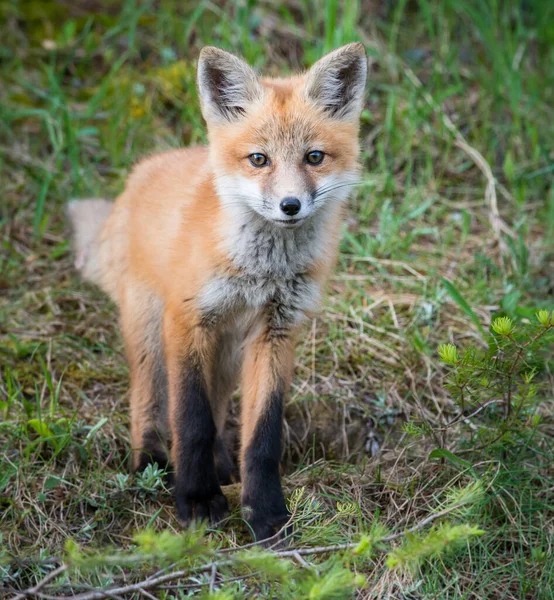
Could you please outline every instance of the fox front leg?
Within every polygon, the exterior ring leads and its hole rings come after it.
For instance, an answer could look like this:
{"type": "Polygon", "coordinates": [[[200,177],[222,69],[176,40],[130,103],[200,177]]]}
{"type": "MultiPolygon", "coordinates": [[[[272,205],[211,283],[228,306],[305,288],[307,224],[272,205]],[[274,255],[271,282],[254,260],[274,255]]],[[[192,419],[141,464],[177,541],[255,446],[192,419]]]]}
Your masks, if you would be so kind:
{"type": "Polygon", "coordinates": [[[242,377],[242,423],[241,456],[242,501],[243,511],[254,533],[256,540],[266,539],[274,535],[290,519],[285,503],[280,479],[279,468],[281,453],[283,407],[285,394],[287,393],[292,375],[294,349],[292,336],[275,333],[267,329],[246,345],[242,377]]]}
{"type": "Polygon", "coordinates": [[[177,518],[182,525],[186,526],[193,520],[208,520],[214,524],[224,519],[228,510],[228,504],[218,481],[214,459],[214,446],[216,438],[216,427],[211,409],[206,376],[210,371],[213,352],[213,340],[209,332],[197,324],[194,315],[174,314],[169,308],[164,317],[164,336],[169,388],[169,417],[172,439],[171,455],[174,471],[177,518]]]}

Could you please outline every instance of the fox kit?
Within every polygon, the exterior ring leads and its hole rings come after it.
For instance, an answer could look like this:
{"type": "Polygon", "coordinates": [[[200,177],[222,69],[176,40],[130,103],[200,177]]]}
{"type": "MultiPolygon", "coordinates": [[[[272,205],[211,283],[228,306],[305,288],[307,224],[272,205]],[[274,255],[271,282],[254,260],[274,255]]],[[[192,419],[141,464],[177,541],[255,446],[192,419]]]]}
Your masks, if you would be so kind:
{"type": "Polygon", "coordinates": [[[198,89],[209,138],[209,146],[175,150],[146,158],[135,167],[123,192],[113,204],[104,200],[73,201],[68,210],[73,223],[76,264],[85,279],[98,283],[118,304],[131,378],[130,404],[133,469],[140,470],[152,462],[171,467],[178,519],[185,524],[194,519],[223,520],[229,505],[219,485],[229,482],[232,466],[221,440],[230,397],[240,382],[242,398],[240,468],[243,510],[258,540],[272,536],[289,519],[279,476],[283,404],[293,376],[294,341],[302,324],[316,309],[336,257],[344,204],[358,177],[358,132],[368,65],[363,45],[354,42],[326,55],[304,74],[285,78],[261,78],[242,60],[213,46],[202,49],[198,64],[198,89]]]}

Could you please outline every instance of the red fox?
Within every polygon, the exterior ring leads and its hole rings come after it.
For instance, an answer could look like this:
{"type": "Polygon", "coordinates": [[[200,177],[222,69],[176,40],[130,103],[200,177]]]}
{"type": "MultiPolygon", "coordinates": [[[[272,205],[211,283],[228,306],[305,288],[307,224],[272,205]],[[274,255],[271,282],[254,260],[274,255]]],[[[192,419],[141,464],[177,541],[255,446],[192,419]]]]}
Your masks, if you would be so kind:
{"type": "Polygon", "coordinates": [[[68,209],[73,224],[76,265],[84,278],[100,285],[118,303],[131,379],[130,402],[133,469],[142,470],[152,461],[171,468],[178,520],[185,525],[195,518],[220,522],[229,508],[220,486],[229,482],[232,466],[221,440],[230,397],[241,380],[241,439],[240,468],[243,511],[258,541],[273,536],[289,519],[279,476],[283,403],[293,376],[294,341],[303,322],[316,310],[336,256],[345,201],[359,177],[359,125],[367,74],[367,60],[363,44],[352,43],[327,54],[305,73],[287,78],[259,78],[252,68],[236,56],[213,47],[204,47],[199,56],[197,81],[202,113],[207,124],[209,145],[166,152],[146,158],[135,167],[116,203],[95,199],[70,202],[68,209]]]}

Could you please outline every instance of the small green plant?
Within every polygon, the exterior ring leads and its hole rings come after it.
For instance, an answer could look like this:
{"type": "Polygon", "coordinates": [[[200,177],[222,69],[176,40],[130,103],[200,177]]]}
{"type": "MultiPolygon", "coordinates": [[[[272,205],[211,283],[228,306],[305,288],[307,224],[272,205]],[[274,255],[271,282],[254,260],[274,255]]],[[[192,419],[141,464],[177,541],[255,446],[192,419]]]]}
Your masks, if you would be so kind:
{"type": "Polygon", "coordinates": [[[537,393],[540,384],[536,383],[536,376],[543,369],[545,362],[551,359],[554,336],[554,313],[544,310],[539,310],[533,321],[527,320],[516,323],[510,317],[504,316],[492,320],[488,349],[482,350],[472,347],[462,353],[452,344],[444,344],[438,347],[439,356],[449,370],[445,386],[459,406],[460,415],[448,425],[460,423],[468,425],[467,430],[473,448],[478,449],[500,444],[504,450],[530,429],[536,427],[540,421],[539,407],[543,398],[537,393]]]}
{"type": "MultiPolygon", "coordinates": [[[[137,477],[137,482],[138,486],[143,492],[150,493],[154,493],[163,489],[164,485],[163,480],[164,470],[158,467],[157,463],[149,464],[137,477]]],[[[121,480],[117,483],[123,483],[121,480]]]]}
{"type": "Polygon", "coordinates": [[[467,542],[468,538],[481,535],[485,532],[477,527],[464,524],[456,525],[444,524],[430,530],[424,537],[418,536],[409,536],[404,544],[401,548],[390,553],[387,558],[387,566],[390,568],[396,568],[400,567],[409,568],[419,564],[425,558],[431,558],[439,556],[447,549],[461,545],[467,542]]]}
{"type": "Polygon", "coordinates": [[[123,491],[127,488],[130,477],[130,475],[125,473],[117,473],[113,482],[115,488],[116,487],[119,491],[123,491]]]}

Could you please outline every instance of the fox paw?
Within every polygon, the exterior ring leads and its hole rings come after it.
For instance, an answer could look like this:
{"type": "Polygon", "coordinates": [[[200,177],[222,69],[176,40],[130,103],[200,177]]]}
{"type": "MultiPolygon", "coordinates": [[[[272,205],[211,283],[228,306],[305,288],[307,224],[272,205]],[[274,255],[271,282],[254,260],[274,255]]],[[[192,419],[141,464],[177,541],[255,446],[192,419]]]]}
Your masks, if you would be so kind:
{"type": "Polygon", "coordinates": [[[253,533],[255,542],[261,542],[271,540],[267,545],[277,544],[282,540],[291,537],[292,533],[292,526],[287,524],[290,519],[290,513],[286,510],[273,513],[268,513],[264,514],[249,507],[244,507],[243,510],[244,515],[253,533]],[[275,537],[277,533],[280,533],[279,537],[275,537]]]}
{"type": "Polygon", "coordinates": [[[220,491],[209,497],[201,497],[197,498],[187,497],[177,497],[176,503],[177,507],[177,519],[182,527],[187,527],[194,521],[207,521],[212,525],[216,525],[224,521],[229,514],[229,508],[227,499],[220,491]]]}

